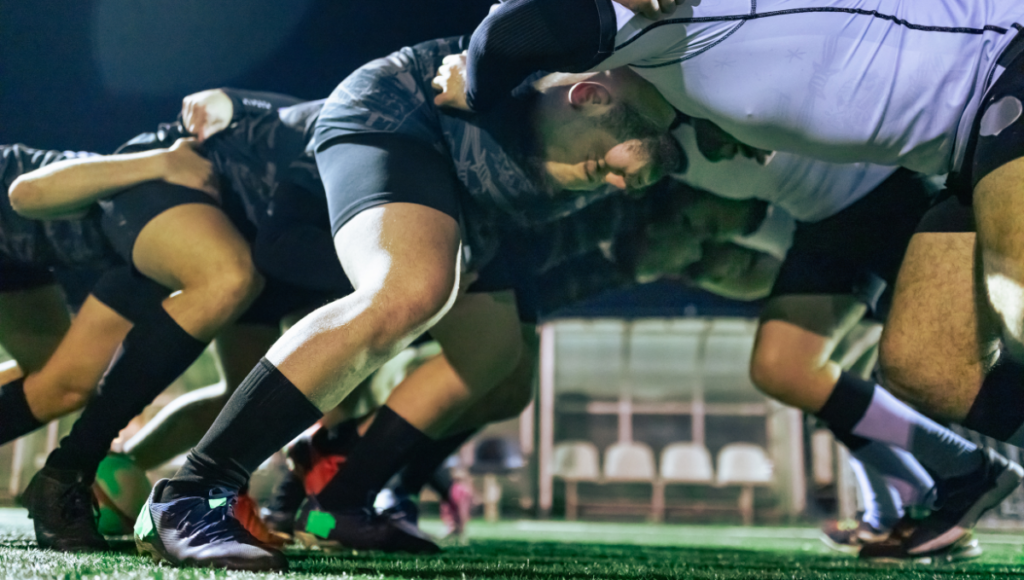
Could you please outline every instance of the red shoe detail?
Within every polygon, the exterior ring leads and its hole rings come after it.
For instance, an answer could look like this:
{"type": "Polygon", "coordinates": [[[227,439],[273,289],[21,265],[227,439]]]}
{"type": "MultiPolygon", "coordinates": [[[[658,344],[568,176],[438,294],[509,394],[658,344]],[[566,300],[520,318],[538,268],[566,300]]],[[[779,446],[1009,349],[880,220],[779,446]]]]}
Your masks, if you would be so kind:
{"type": "Polygon", "coordinates": [[[304,484],[307,495],[317,495],[338,472],[342,464],[346,461],[346,457],[341,455],[328,455],[326,456],[317,457],[313,465],[307,472],[304,479],[304,484]]]}
{"type": "Polygon", "coordinates": [[[234,515],[246,530],[262,543],[272,546],[277,547],[283,546],[285,542],[283,538],[273,533],[266,525],[259,514],[259,507],[253,498],[247,494],[238,494],[234,508],[234,515]]]}

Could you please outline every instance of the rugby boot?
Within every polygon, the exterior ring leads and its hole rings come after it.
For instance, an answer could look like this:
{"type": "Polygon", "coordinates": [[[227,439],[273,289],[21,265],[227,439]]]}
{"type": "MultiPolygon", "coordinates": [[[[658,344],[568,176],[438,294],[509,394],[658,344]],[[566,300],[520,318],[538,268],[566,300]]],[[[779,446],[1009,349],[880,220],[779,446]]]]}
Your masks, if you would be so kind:
{"type": "Polygon", "coordinates": [[[975,558],[982,556],[983,550],[971,532],[967,532],[951,545],[945,547],[932,552],[920,554],[912,554],[907,551],[906,541],[913,533],[922,520],[918,520],[908,517],[904,517],[896,524],[888,537],[881,541],[864,544],[859,552],[859,557],[864,560],[882,563],[916,563],[921,564],[946,563],[975,558]]]}
{"type": "Polygon", "coordinates": [[[465,532],[465,527],[470,518],[474,499],[472,486],[460,481],[455,481],[449,490],[448,499],[440,501],[440,517],[447,527],[449,535],[456,536],[462,536],[465,532]]]}
{"type": "Polygon", "coordinates": [[[287,560],[279,550],[257,540],[236,517],[237,492],[229,490],[212,490],[207,497],[183,497],[163,502],[161,497],[168,480],[164,479],[155,485],[135,524],[134,535],[136,545],[140,553],[149,555],[157,562],[164,560],[175,566],[209,566],[237,570],[270,571],[287,569],[287,560]]]}
{"type": "Polygon", "coordinates": [[[889,530],[878,529],[860,519],[849,519],[847,520],[831,520],[825,523],[821,529],[822,534],[821,539],[828,546],[834,550],[849,554],[858,554],[865,544],[880,542],[890,537],[889,530]]]}
{"type": "Polygon", "coordinates": [[[44,466],[33,478],[20,499],[33,521],[37,542],[40,547],[69,552],[93,552],[110,550],[109,546],[97,527],[99,512],[98,503],[91,489],[91,480],[87,479],[84,472],[72,470],[61,470],[44,466]]]}
{"type": "Polygon", "coordinates": [[[361,550],[431,554],[440,552],[440,548],[424,533],[401,518],[379,515],[371,508],[355,508],[350,510],[330,512],[321,508],[316,498],[311,495],[300,511],[296,521],[295,538],[309,547],[319,547],[326,550],[346,548],[361,550]]]}
{"type": "Polygon", "coordinates": [[[935,509],[926,517],[920,520],[905,540],[907,553],[919,555],[934,553],[954,544],[971,530],[984,513],[998,505],[1018,487],[1024,477],[1024,468],[987,448],[982,451],[982,463],[974,472],[942,481],[938,486],[938,495],[935,509]]]}
{"type": "Polygon", "coordinates": [[[261,516],[259,506],[253,497],[246,492],[240,492],[237,497],[234,514],[244,528],[260,542],[275,547],[282,547],[285,543],[287,538],[272,531],[261,516]]]}
{"type": "Polygon", "coordinates": [[[410,496],[402,494],[395,494],[391,492],[390,502],[380,502],[380,498],[383,493],[378,495],[378,502],[375,502],[375,506],[381,515],[386,518],[402,520],[412,526],[418,527],[419,506],[410,496]]]}

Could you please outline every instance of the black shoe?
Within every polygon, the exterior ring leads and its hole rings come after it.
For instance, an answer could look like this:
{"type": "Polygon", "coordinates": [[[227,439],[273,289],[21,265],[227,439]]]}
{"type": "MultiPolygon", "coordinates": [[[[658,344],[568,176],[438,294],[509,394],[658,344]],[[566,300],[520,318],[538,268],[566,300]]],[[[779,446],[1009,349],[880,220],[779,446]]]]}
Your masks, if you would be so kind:
{"type": "Polygon", "coordinates": [[[91,485],[83,472],[45,467],[35,475],[22,495],[22,504],[28,509],[29,517],[33,519],[37,542],[40,547],[69,552],[93,552],[110,550],[109,545],[97,529],[98,513],[98,503],[92,492],[91,485]]]}
{"type": "Polygon", "coordinates": [[[395,496],[395,502],[389,507],[380,512],[380,516],[393,520],[401,521],[413,527],[418,528],[418,504],[407,496],[395,496]]]}
{"type": "Polygon", "coordinates": [[[237,570],[268,571],[287,569],[287,561],[281,551],[260,542],[248,532],[234,515],[237,493],[225,490],[213,490],[208,497],[185,497],[163,502],[161,496],[168,480],[164,479],[155,485],[135,524],[134,537],[139,552],[148,554],[157,562],[165,560],[176,566],[210,566],[237,570]]]}
{"type": "Polygon", "coordinates": [[[866,544],[880,542],[889,537],[889,530],[876,528],[870,524],[860,519],[853,520],[830,520],[821,526],[822,541],[833,550],[849,554],[858,554],[866,544]]]}
{"type": "MultiPolygon", "coordinates": [[[[932,552],[917,554],[912,554],[908,552],[905,544],[906,536],[901,537],[895,534],[880,542],[865,544],[859,552],[859,557],[864,560],[879,563],[906,563],[927,564],[950,563],[979,557],[983,554],[983,550],[971,532],[967,532],[951,545],[932,552]]],[[[908,528],[908,533],[912,533],[912,529],[908,528]]]]}
{"type": "Polygon", "coordinates": [[[379,515],[371,508],[359,508],[343,511],[329,512],[321,508],[315,497],[310,497],[300,511],[296,522],[295,537],[308,547],[319,547],[327,550],[345,548],[361,550],[378,550],[390,552],[401,552],[431,554],[440,552],[440,548],[423,532],[401,519],[379,515]]]}
{"type": "Polygon", "coordinates": [[[907,553],[918,555],[934,553],[953,545],[966,536],[985,512],[998,505],[1018,487],[1024,477],[1024,469],[1016,463],[1012,462],[989,448],[982,451],[982,464],[972,473],[943,481],[938,485],[939,493],[936,507],[929,516],[918,521],[914,531],[904,540],[907,553]]]}
{"type": "Polygon", "coordinates": [[[294,531],[295,519],[300,507],[306,496],[303,478],[294,471],[289,470],[282,481],[277,486],[275,493],[268,506],[261,510],[261,514],[265,523],[270,530],[276,533],[288,536],[292,535],[294,531]]]}

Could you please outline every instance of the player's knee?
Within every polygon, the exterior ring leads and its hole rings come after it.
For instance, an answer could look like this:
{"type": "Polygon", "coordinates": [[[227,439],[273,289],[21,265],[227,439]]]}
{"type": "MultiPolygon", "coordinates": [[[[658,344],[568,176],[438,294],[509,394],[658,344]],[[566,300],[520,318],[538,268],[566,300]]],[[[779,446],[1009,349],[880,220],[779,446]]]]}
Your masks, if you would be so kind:
{"type": "Polygon", "coordinates": [[[229,311],[235,311],[243,309],[251,303],[263,289],[264,279],[256,269],[251,260],[243,259],[226,263],[217,271],[215,276],[209,279],[207,289],[204,293],[211,302],[219,305],[222,310],[229,311]]]}
{"type": "Polygon", "coordinates": [[[91,382],[68,378],[57,385],[54,400],[58,403],[52,407],[52,417],[39,418],[43,420],[50,420],[78,410],[84,407],[95,393],[97,385],[91,382]]]}
{"type": "Polygon", "coordinates": [[[374,301],[377,305],[377,323],[371,337],[369,347],[372,352],[388,353],[396,343],[406,338],[411,334],[424,331],[450,308],[454,297],[454,280],[445,281],[436,277],[417,280],[411,276],[409,284],[384,284],[380,290],[375,292],[374,301]]]}
{"type": "Polygon", "coordinates": [[[750,378],[755,387],[767,395],[776,398],[785,393],[791,384],[792,361],[787,359],[781,350],[769,344],[760,342],[752,353],[749,371],[750,378]]]}

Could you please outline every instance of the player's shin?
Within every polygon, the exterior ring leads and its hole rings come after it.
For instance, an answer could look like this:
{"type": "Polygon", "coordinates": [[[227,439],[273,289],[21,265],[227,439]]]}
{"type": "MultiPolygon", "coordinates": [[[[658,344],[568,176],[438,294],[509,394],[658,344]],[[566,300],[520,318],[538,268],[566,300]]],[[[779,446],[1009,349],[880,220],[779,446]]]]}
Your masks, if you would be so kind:
{"type": "Polygon", "coordinates": [[[184,465],[165,487],[162,497],[157,499],[164,502],[183,496],[205,496],[210,489],[225,488],[236,491],[245,484],[252,472],[272,454],[283,447],[322,416],[320,410],[286,377],[268,360],[262,359],[231,397],[209,431],[192,451],[184,465]]]}

